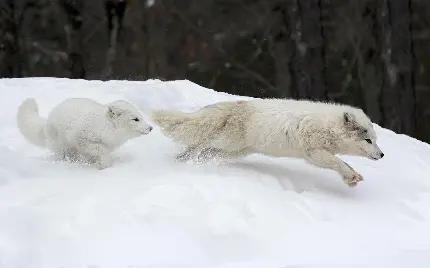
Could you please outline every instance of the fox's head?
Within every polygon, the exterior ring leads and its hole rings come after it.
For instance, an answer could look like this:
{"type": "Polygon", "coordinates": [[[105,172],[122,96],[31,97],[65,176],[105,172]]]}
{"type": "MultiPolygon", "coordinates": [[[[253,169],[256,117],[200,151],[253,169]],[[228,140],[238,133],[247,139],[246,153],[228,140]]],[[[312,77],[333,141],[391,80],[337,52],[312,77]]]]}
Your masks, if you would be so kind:
{"type": "Polygon", "coordinates": [[[120,100],[107,104],[107,115],[108,119],[112,121],[117,129],[121,129],[130,137],[137,137],[143,135],[149,134],[153,128],[143,118],[140,112],[135,106],[128,102],[120,100]]]}
{"type": "Polygon", "coordinates": [[[366,114],[360,109],[356,111],[352,111],[344,112],[342,116],[342,129],[343,135],[342,139],[340,143],[340,147],[341,153],[349,155],[353,155],[365,157],[374,160],[378,160],[382,158],[384,154],[376,143],[377,139],[377,135],[373,128],[373,124],[366,114]]]}

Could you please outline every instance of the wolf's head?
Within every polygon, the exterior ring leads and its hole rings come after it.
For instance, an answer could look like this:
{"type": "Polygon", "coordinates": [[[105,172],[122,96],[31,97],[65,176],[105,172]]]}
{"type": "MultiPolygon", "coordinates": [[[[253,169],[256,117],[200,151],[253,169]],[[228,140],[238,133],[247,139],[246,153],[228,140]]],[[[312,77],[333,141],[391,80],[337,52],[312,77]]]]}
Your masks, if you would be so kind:
{"type": "Polygon", "coordinates": [[[115,124],[115,128],[123,130],[129,137],[137,137],[143,135],[149,134],[153,128],[142,118],[142,115],[138,109],[132,104],[122,100],[118,100],[108,104],[107,107],[107,117],[115,124]]]}
{"type": "Polygon", "coordinates": [[[344,112],[342,116],[342,129],[343,135],[342,140],[340,146],[342,153],[346,154],[366,157],[373,160],[377,160],[381,159],[384,155],[380,148],[378,146],[376,142],[377,138],[376,133],[373,128],[372,122],[362,110],[358,110],[356,111],[352,111],[344,112]]]}

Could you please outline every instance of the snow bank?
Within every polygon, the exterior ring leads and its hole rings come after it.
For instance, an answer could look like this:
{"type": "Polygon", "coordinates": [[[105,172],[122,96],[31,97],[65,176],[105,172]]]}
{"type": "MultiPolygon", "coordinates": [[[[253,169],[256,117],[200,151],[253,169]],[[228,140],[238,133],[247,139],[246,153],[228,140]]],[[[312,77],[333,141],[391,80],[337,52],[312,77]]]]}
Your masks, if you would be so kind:
{"type": "Polygon", "coordinates": [[[41,114],[45,116],[53,106],[68,97],[89,97],[104,103],[120,98],[133,102],[148,114],[154,108],[171,108],[191,111],[217,101],[247,98],[214,92],[187,81],[169,81],[149,80],[144,82],[114,81],[107,82],[44,78],[0,80],[0,264],[1,268],[23,267],[28,268],[86,268],[201,267],[222,268],[285,267],[289,265],[304,267],[427,267],[430,262],[430,146],[412,138],[375,126],[379,137],[379,143],[386,156],[377,162],[355,157],[342,157],[364,176],[365,181],[356,188],[349,189],[334,172],[317,168],[295,159],[278,159],[254,155],[230,164],[220,165],[199,165],[175,163],[173,157],[178,147],[156,129],[149,135],[130,141],[113,155],[115,159],[113,168],[99,171],[81,165],[54,161],[48,152],[33,146],[24,140],[16,128],[15,117],[17,107],[26,97],[35,97],[40,107],[41,114]]]}

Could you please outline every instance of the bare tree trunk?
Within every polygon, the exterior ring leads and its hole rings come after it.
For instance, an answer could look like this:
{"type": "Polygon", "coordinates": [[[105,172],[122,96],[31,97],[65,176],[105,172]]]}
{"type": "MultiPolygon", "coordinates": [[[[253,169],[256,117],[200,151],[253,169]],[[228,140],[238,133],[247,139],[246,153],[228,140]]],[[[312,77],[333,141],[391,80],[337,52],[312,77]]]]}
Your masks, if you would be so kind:
{"type": "Polygon", "coordinates": [[[288,46],[291,50],[291,58],[289,66],[290,72],[292,92],[292,98],[301,98],[306,97],[307,82],[308,80],[306,76],[302,73],[304,68],[304,53],[306,53],[304,45],[301,40],[302,38],[302,24],[298,0],[291,0],[289,4],[286,5],[286,9],[287,27],[290,38],[288,46]]]}
{"type": "Polygon", "coordinates": [[[327,93],[325,77],[325,49],[323,35],[322,16],[323,0],[299,0],[302,25],[302,43],[304,51],[303,55],[304,67],[303,71],[305,74],[306,80],[305,84],[307,96],[309,98],[319,100],[327,100],[327,93]]]}
{"type": "Polygon", "coordinates": [[[2,42],[4,46],[5,52],[5,61],[6,69],[5,74],[9,77],[22,77],[24,72],[22,65],[23,65],[22,54],[23,54],[23,50],[21,34],[21,24],[23,20],[26,7],[25,3],[20,3],[19,5],[13,1],[9,0],[5,2],[7,3],[2,3],[1,6],[2,17],[4,18],[4,23],[1,27],[3,28],[4,34],[2,42]]]}
{"type": "Polygon", "coordinates": [[[413,41],[414,68],[414,80],[413,80],[415,88],[417,105],[415,115],[416,121],[416,131],[414,137],[427,142],[430,142],[430,107],[429,103],[430,97],[430,52],[429,54],[430,34],[429,28],[430,22],[430,6],[427,0],[414,0],[412,3],[413,41]]]}
{"type": "Polygon", "coordinates": [[[396,132],[407,134],[413,134],[415,131],[415,107],[416,105],[413,73],[414,59],[411,42],[411,18],[410,1],[406,0],[398,1],[391,1],[385,0],[380,2],[379,19],[379,25],[381,29],[381,39],[383,63],[384,80],[380,102],[383,113],[382,112],[384,126],[396,132]]]}
{"type": "Polygon", "coordinates": [[[279,92],[279,97],[290,98],[293,96],[293,89],[291,83],[291,78],[289,66],[289,62],[291,61],[291,57],[289,51],[288,43],[284,40],[279,40],[276,44],[273,51],[275,64],[276,76],[276,91],[279,92]]]}
{"type": "Polygon", "coordinates": [[[288,36],[289,35],[287,11],[288,7],[289,6],[277,4],[272,10],[276,19],[276,24],[278,27],[275,32],[275,36],[273,38],[273,46],[270,50],[272,56],[275,63],[275,72],[276,90],[280,97],[286,98],[297,97],[297,93],[292,81],[294,75],[291,66],[293,45],[291,41],[288,36]]]}
{"type": "Polygon", "coordinates": [[[371,44],[379,43],[379,38],[382,34],[378,25],[378,2],[368,1],[365,5],[365,13],[363,17],[367,15],[371,24],[370,27],[369,40],[371,40],[370,45],[367,46],[363,56],[366,63],[366,65],[364,69],[362,89],[364,109],[374,123],[381,124],[382,119],[381,110],[378,100],[381,95],[383,80],[382,82],[383,73],[381,67],[381,46],[371,44]]]}
{"type": "Polygon", "coordinates": [[[409,135],[415,135],[415,115],[416,107],[415,84],[414,74],[415,62],[415,58],[413,50],[412,35],[412,17],[411,0],[404,0],[402,1],[392,1],[390,4],[392,19],[392,27],[395,29],[393,37],[393,51],[394,55],[393,59],[398,68],[398,78],[399,82],[396,86],[396,88],[399,92],[399,103],[401,112],[402,132],[409,135]]]}
{"type": "Polygon", "coordinates": [[[79,1],[61,0],[60,2],[63,9],[66,13],[68,20],[68,24],[65,28],[66,38],[68,45],[68,52],[69,66],[71,78],[77,79],[80,78],[85,78],[86,74],[84,61],[83,48],[82,26],[83,20],[82,14],[83,6],[83,0],[79,1]]]}
{"type": "Polygon", "coordinates": [[[108,50],[106,56],[106,62],[105,67],[103,73],[105,77],[111,77],[114,73],[113,69],[117,54],[117,47],[119,39],[123,25],[123,21],[126,11],[128,1],[112,0],[105,0],[105,8],[108,24],[108,38],[109,36],[108,50]]]}
{"type": "Polygon", "coordinates": [[[288,29],[292,43],[290,43],[293,50],[291,68],[293,76],[291,80],[291,86],[296,87],[297,96],[292,97],[305,98],[323,100],[327,100],[327,93],[326,82],[324,77],[325,71],[325,51],[321,19],[322,11],[322,0],[291,0],[287,8],[288,29]]]}
{"type": "Polygon", "coordinates": [[[157,77],[162,76],[163,70],[167,70],[167,60],[165,50],[166,35],[165,31],[162,31],[166,24],[164,17],[167,15],[165,4],[161,2],[162,3],[157,3],[151,8],[150,12],[146,12],[145,17],[145,23],[147,27],[146,37],[147,41],[146,48],[148,49],[147,58],[146,65],[147,63],[147,71],[146,75],[149,77],[157,77]]]}
{"type": "Polygon", "coordinates": [[[111,77],[113,74],[113,67],[116,56],[116,48],[117,42],[118,26],[115,20],[112,30],[111,29],[110,34],[109,45],[106,57],[106,62],[105,69],[103,72],[106,77],[111,77]]]}

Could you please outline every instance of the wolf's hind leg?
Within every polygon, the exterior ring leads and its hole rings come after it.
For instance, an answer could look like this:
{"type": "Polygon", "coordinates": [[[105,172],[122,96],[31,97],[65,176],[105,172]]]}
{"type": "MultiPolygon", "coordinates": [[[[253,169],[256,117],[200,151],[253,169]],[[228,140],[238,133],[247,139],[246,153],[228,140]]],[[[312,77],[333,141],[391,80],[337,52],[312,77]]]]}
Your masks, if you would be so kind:
{"type": "Polygon", "coordinates": [[[319,167],[324,168],[331,169],[337,172],[344,177],[342,178],[346,184],[351,187],[355,187],[359,181],[363,181],[362,176],[358,173],[351,167],[343,161],[327,151],[323,150],[315,150],[307,153],[307,157],[306,160],[311,163],[319,167]]]}
{"type": "Polygon", "coordinates": [[[210,148],[205,148],[198,153],[197,158],[197,162],[202,163],[206,163],[212,159],[213,159],[220,156],[221,153],[222,155],[223,150],[215,148],[209,147],[210,148]]]}
{"type": "Polygon", "coordinates": [[[215,158],[226,160],[231,160],[239,158],[244,157],[252,153],[248,148],[246,148],[236,151],[232,151],[230,152],[225,150],[209,147],[211,148],[206,148],[201,151],[198,156],[198,161],[201,162],[206,162],[211,160],[215,158]]]}
{"type": "Polygon", "coordinates": [[[185,150],[182,152],[176,155],[175,159],[181,162],[185,162],[190,160],[199,154],[199,151],[203,149],[197,145],[189,145],[191,146],[187,146],[185,150]]]}

